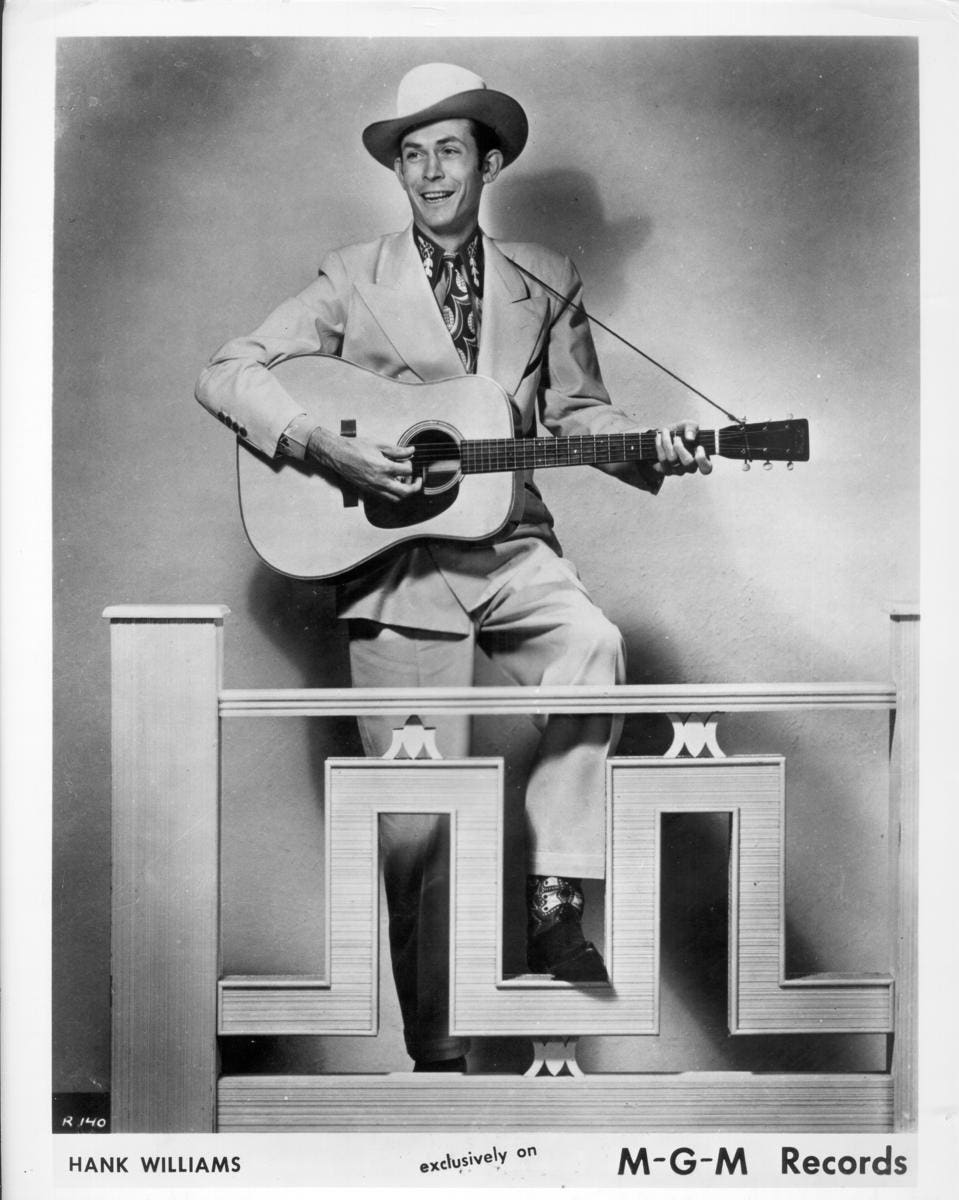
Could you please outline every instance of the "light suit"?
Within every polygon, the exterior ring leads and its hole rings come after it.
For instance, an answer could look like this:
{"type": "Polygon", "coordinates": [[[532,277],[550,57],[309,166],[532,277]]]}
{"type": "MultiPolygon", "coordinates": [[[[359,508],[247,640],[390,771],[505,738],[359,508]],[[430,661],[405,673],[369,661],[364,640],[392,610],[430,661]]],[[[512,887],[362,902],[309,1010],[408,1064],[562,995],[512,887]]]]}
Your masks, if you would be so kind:
{"type": "MultiPolygon", "coordinates": [[[[489,546],[439,541],[412,543],[386,556],[338,590],[338,614],[350,621],[352,674],[354,686],[437,686],[471,684],[476,643],[518,684],[612,684],[624,678],[624,652],[620,634],[591,601],[571,564],[562,558],[549,513],[528,471],[508,526],[489,546]]],[[[426,276],[410,229],[330,253],[316,281],[277,308],[250,336],[229,341],[215,354],[197,382],[197,399],[254,447],[272,456],[283,431],[302,410],[265,368],[300,354],[332,353],[398,381],[435,381],[465,373],[426,276]]],[[[570,260],[535,244],[496,242],[484,236],[484,283],[477,373],[495,379],[512,399],[518,436],[532,436],[540,425],[557,435],[592,435],[630,430],[636,425],[608,403],[586,318],[567,301],[580,301],[582,284],[570,260]],[[557,291],[560,299],[518,269],[517,262],[557,291]]],[[[390,912],[393,963],[410,1054],[416,1059],[453,1057],[463,1046],[446,1034],[447,887],[445,834],[434,818],[383,818],[381,842],[390,912]]],[[[618,723],[607,718],[564,716],[547,720],[526,792],[530,873],[599,878],[604,874],[605,760],[618,735],[618,723]]],[[[469,723],[464,717],[438,720],[438,745],[446,758],[469,754],[469,723]]],[[[656,492],[663,478],[642,464],[617,464],[600,468],[646,490],[656,492]]],[[[392,733],[383,718],[360,722],[366,752],[381,755],[392,733]]]]}

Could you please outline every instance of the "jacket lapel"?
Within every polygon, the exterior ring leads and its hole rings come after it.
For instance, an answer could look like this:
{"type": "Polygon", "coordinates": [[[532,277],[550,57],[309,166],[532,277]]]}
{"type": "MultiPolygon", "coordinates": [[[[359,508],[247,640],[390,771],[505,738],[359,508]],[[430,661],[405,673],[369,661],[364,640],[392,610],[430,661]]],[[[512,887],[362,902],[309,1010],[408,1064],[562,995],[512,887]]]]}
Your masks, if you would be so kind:
{"type": "MultiPolygon", "coordinates": [[[[355,288],[401,359],[422,381],[440,380],[465,373],[442,318],[409,228],[385,239],[374,280],[357,280],[355,288]]],[[[477,373],[493,378],[511,395],[517,391],[534,353],[548,317],[549,306],[546,296],[531,296],[525,278],[490,238],[484,238],[485,269],[483,311],[477,373]]]]}
{"type": "Polygon", "coordinates": [[[477,373],[494,378],[510,395],[516,394],[544,328],[549,312],[548,298],[541,295],[531,296],[524,276],[489,238],[484,238],[485,267],[483,313],[477,373]]]}
{"type": "Polygon", "coordinates": [[[433,381],[464,374],[464,369],[448,332],[431,289],[409,228],[385,240],[373,281],[357,280],[356,289],[402,361],[423,381],[433,381]]]}

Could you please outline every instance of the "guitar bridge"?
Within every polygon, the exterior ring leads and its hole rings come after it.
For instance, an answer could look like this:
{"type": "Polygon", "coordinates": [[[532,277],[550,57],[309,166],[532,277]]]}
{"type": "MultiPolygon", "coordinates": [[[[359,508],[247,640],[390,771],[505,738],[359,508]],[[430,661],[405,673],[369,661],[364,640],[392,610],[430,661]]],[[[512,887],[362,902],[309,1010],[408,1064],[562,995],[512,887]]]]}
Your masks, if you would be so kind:
{"type": "MultiPolygon", "coordinates": [[[[344,508],[358,507],[359,503],[359,494],[347,484],[342,484],[341,489],[344,508]]],[[[356,437],[356,419],[340,419],[340,436],[347,437],[356,437]]]]}

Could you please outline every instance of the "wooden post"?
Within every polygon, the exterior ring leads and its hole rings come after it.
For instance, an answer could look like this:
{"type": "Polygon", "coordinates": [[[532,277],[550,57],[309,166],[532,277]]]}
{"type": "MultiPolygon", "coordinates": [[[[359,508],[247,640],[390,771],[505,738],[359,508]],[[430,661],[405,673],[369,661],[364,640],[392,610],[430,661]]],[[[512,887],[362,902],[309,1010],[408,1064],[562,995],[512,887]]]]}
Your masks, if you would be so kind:
{"type": "Polygon", "coordinates": [[[892,720],[890,756],[890,838],[892,891],[897,907],[892,919],[895,989],[894,1012],[894,1037],[890,1067],[893,1080],[893,1127],[900,1132],[917,1128],[917,1066],[918,902],[918,727],[919,611],[913,606],[898,606],[892,610],[891,671],[897,690],[897,705],[892,720]]]}
{"type": "Polygon", "coordinates": [[[113,606],[103,613],[111,621],[113,766],[112,969],[112,1049],[111,1128],[117,1132],[211,1131],[215,1128],[216,1006],[218,963],[218,812],[220,764],[218,698],[221,680],[223,618],[230,610],[220,605],[188,606],[113,606]]]}

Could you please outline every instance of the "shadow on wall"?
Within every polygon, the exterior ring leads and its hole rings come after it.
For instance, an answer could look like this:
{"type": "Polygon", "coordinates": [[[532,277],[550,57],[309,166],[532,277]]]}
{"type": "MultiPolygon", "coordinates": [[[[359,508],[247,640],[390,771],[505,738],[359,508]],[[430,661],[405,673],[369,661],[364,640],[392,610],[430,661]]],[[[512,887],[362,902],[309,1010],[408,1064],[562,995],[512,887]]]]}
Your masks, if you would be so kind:
{"type": "MultiPolygon", "coordinates": [[[[259,563],[250,578],[247,597],[248,609],[254,622],[273,644],[280,655],[301,672],[300,686],[307,688],[341,688],[350,686],[349,654],[345,625],[336,619],[334,589],[328,585],[284,576],[259,563]]],[[[332,756],[361,756],[363,752],[355,719],[351,717],[332,717],[311,723],[310,745],[311,777],[317,781],[317,801],[320,805],[326,758],[332,756]]]]}
{"type": "Polygon", "coordinates": [[[622,293],[625,281],[623,269],[650,239],[652,225],[648,216],[634,215],[615,221],[608,221],[595,179],[585,172],[570,168],[557,168],[514,179],[505,174],[488,195],[493,237],[502,235],[505,240],[534,241],[568,255],[591,280],[593,288],[601,287],[606,303],[613,306],[622,293]]]}
{"type": "Polygon", "coordinates": [[[280,654],[300,670],[304,687],[347,687],[350,682],[348,654],[345,630],[336,618],[333,588],[318,582],[289,578],[258,562],[250,578],[247,593],[247,603],[251,618],[280,654]]]}

